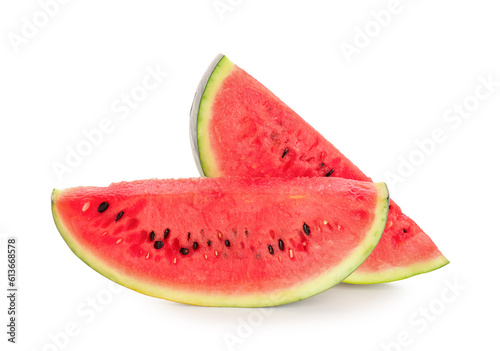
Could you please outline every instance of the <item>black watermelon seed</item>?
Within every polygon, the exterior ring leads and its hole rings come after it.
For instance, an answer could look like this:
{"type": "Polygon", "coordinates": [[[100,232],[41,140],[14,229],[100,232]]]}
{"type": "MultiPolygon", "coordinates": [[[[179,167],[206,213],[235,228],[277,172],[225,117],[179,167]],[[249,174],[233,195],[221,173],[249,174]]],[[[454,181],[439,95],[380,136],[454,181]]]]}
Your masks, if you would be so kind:
{"type": "Polygon", "coordinates": [[[407,233],[407,231],[404,227],[403,229],[403,232],[406,233],[407,233]]]}
{"type": "Polygon", "coordinates": [[[334,170],[335,169],[331,169],[325,176],[325,177],[329,177],[333,174],[334,170]]]}
{"type": "Polygon", "coordinates": [[[162,241],[156,241],[154,244],[154,248],[158,250],[162,248],[164,244],[162,241]]]}
{"type": "Polygon", "coordinates": [[[164,239],[166,239],[168,237],[170,230],[168,227],[166,230],[165,228],[164,235],[164,239]]]}
{"type": "Polygon", "coordinates": [[[310,228],[305,222],[303,225],[303,229],[305,233],[305,234],[309,236],[310,234],[310,228]]]}
{"type": "Polygon", "coordinates": [[[284,243],[280,238],[278,242],[279,246],[279,248],[282,252],[284,249],[284,243]]]}
{"type": "Polygon", "coordinates": [[[193,245],[193,250],[197,250],[199,246],[198,242],[194,242],[193,245]]]}
{"type": "Polygon", "coordinates": [[[187,235],[188,239],[189,240],[190,240],[191,234],[192,233],[188,232],[188,237],[187,235]]]}
{"type": "Polygon", "coordinates": [[[107,202],[103,202],[99,205],[98,210],[99,211],[97,212],[102,213],[108,209],[109,205],[109,203],[107,202]]]}
{"type": "Polygon", "coordinates": [[[115,221],[117,221],[122,218],[122,217],[124,213],[122,210],[121,213],[120,211],[116,217],[115,221]]]}
{"type": "Polygon", "coordinates": [[[320,164],[320,168],[324,167],[325,165],[326,164],[322,163],[320,164]]]}
{"type": "Polygon", "coordinates": [[[287,154],[289,152],[288,148],[286,148],[283,153],[282,156],[283,159],[287,154]]]}
{"type": "Polygon", "coordinates": [[[211,241],[209,241],[211,240],[207,241],[207,244],[210,248],[211,244],[211,241]]]}
{"type": "Polygon", "coordinates": [[[154,231],[151,231],[149,235],[150,242],[151,240],[152,242],[155,238],[155,234],[154,231]]]}
{"type": "Polygon", "coordinates": [[[275,254],[274,253],[274,250],[272,246],[270,245],[269,244],[268,249],[271,255],[275,254]]]}
{"type": "Polygon", "coordinates": [[[225,245],[226,247],[230,247],[230,241],[229,240],[225,240],[225,245]]]}
{"type": "Polygon", "coordinates": [[[181,248],[180,251],[181,254],[183,255],[187,255],[189,253],[189,249],[185,248],[181,248]]]}

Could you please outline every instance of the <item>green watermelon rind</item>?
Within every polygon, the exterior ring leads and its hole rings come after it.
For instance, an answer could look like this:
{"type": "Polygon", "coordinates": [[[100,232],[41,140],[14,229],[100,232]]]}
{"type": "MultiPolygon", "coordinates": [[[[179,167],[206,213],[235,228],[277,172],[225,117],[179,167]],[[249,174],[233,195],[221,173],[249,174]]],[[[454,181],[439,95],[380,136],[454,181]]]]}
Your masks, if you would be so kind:
{"type": "Polygon", "coordinates": [[[434,259],[423,262],[418,262],[413,265],[388,269],[377,272],[369,272],[367,273],[358,271],[346,278],[343,282],[353,284],[373,284],[396,281],[401,280],[421,274],[430,272],[439,269],[451,262],[443,256],[439,256],[434,259]]]}
{"type": "Polygon", "coordinates": [[[225,307],[265,307],[285,304],[301,300],[320,293],[339,283],[361,265],[377,245],[384,230],[387,219],[389,203],[389,194],[385,183],[374,183],[378,196],[374,211],[374,219],[371,227],[367,232],[364,239],[358,245],[341,263],[324,273],[290,289],[264,294],[257,294],[238,296],[230,292],[225,295],[210,295],[166,287],[154,282],[138,279],[129,272],[124,271],[105,263],[80,244],[66,227],[60,217],[56,206],[58,198],[63,191],[55,189],[52,193],[52,212],[55,224],[61,235],[74,254],[90,267],[102,275],[115,282],[136,291],[150,296],[188,304],[195,305],[225,307]]]}
{"type": "Polygon", "coordinates": [[[224,80],[235,66],[226,56],[219,54],[214,60],[201,80],[196,93],[191,110],[191,131],[190,135],[193,142],[193,152],[194,158],[201,176],[214,177],[218,176],[218,171],[213,153],[211,152],[210,141],[208,134],[208,124],[211,118],[211,109],[214,98],[224,80]]]}
{"type": "MultiPolygon", "coordinates": [[[[201,104],[206,105],[206,98],[205,91],[210,79],[210,86],[209,90],[220,83],[216,82],[216,78],[217,72],[214,72],[219,66],[225,57],[223,54],[218,54],[211,63],[199,82],[190,111],[190,136],[193,155],[198,170],[201,176],[205,178],[205,174],[199,153],[200,152],[199,143],[204,141],[198,138],[199,133],[198,129],[198,125],[202,123],[203,116],[199,113],[201,104]]],[[[221,74],[223,78],[226,74],[221,74]]],[[[204,166],[208,169],[208,164],[204,166]]],[[[230,61],[226,59],[226,61],[230,61]]]]}

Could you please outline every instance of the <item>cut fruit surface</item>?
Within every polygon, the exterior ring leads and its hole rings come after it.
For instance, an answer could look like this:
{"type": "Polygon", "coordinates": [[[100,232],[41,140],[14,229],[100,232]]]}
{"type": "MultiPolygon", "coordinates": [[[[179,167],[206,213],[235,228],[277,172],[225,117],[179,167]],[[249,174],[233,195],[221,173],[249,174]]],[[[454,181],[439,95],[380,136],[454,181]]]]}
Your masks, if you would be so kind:
{"type": "Polygon", "coordinates": [[[385,184],[326,178],[298,178],[291,180],[268,178],[199,178],[174,180],[150,180],[116,183],[106,187],[80,187],[54,191],[52,195],[52,211],[57,228],[72,251],[88,265],[111,280],[144,294],[184,303],[209,306],[244,306],[251,307],[279,305],[303,299],[321,292],[340,282],[361,264],[377,244],[385,226],[388,210],[388,193],[385,184]]]}
{"type": "MultiPolygon", "coordinates": [[[[194,157],[201,175],[209,177],[225,176],[266,177],[335,177],[365,181],[372,181],[368,177],[327,140],[263,85],[224,56],[220,54],[212,63],[203,77],[197,90],[191,111],[191,134],[194,157]]],[[[398,205],[392,199],[386,228],[380,243],[371,255],[345,282],[364,284],[394,281],[436,269],[446,265],[448,261],[432,241],[414,221],[403,213],[398,205]]]]}

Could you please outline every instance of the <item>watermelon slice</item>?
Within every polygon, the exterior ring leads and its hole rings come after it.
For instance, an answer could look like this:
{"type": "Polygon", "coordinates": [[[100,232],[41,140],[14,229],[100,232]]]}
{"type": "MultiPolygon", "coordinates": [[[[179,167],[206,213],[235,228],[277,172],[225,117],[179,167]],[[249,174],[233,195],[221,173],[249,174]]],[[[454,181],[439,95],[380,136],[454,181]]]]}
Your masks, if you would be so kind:
{"type": "Polygon", "coordinates": [[[148,295],[189,304],[212,306],[241,306],[252,307],[277,305],[303,299],[323,291],[343,280],[363,262],[377,244],[385,226],[388,210],[388,193],[385,184],[320,178],[297,178],[290,181],[268,178],[253,179],[235,178],[199,178],[176,180],[149,180],[117,183],[106,187],[80,187],[54,191],[52,195],[52,211],[57,228],[72,251],[88,265],[103,275],[120,284],[148,295]]]}
{"type": "MultiPolygon", "coordinates": [[[[336,177],[366,181],[372,181],[319,133],[276,96],[255,79],[224,56],[220,54],[212,63],[201,80],[191,110],[191,137],[194,157],[201,175],[209,177],[224,176],[268,177],[336,177]]],[[[437,269],[449,263],[433,242],[412,219],[402,213],[398,205],[391,200],[387,226],[380,243],[371,255],[345,282],[364,284],[394,281],[437,269]]]]}

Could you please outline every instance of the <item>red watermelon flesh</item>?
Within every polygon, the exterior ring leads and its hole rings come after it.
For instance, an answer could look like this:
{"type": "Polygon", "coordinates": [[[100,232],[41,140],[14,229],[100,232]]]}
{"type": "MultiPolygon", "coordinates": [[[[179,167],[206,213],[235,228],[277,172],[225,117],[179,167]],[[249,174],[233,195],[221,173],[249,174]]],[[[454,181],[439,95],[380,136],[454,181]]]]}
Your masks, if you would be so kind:
{"type": "Polygon", "coordinates": [[[90,266],[105,276],[123,285],[148,295],[191,304],[214,306],[265,306],[282,304],[306,298],[329,288],[344,279],[366,259],[379,240],[384,228],[388,210],[388,193],[385,184],[322,178],[297,178],[290,181],[282,179],[197,178],[176,180],[149,180],[117,183],[106,187],[80,187],[54,191],[52,195],[52,209],[55,222],[61,234],[74,253],[90,266]]]}
{"type": "MultiPolygon", "coordinates": [[[[366,181],[372,180],[366,175],[318,132],[263,85],[224,56],[219,55],[214,61],[202,80],[196,94],[191,113],[193,151],[200,173],[208,177],[223,176],[268,177],[336,177],[366,181]]],[[[386,229],[380,243],[368,259],[345,281],[352,283],[379,283],[401,279],[436,269],[447,264],[447,260],[433,242],[413,220],[404,214],[392,199],[386,229]]]]}

